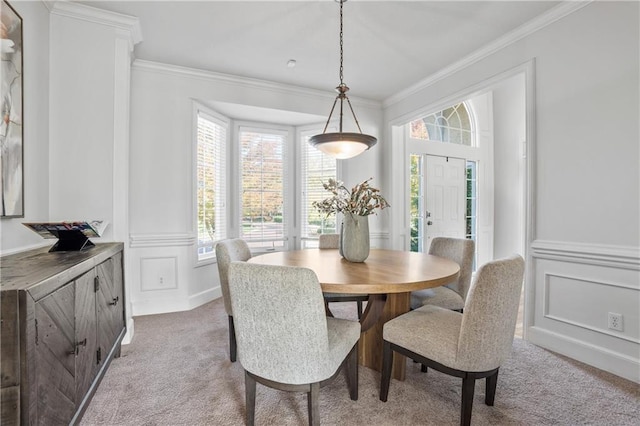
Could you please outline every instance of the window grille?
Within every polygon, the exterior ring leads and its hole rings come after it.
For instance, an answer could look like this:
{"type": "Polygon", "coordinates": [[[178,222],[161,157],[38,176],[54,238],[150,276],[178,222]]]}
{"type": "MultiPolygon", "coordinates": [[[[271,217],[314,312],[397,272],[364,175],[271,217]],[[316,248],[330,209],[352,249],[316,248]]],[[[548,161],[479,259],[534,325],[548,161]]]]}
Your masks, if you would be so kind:
{"type": "Polygon", "coordinates": [[[414,139],[419,139],[471,146],[473,141],[471,121],[469,113],[464,103],[459,103],[450,107],[410,122],[410,137],[414,139]]]}

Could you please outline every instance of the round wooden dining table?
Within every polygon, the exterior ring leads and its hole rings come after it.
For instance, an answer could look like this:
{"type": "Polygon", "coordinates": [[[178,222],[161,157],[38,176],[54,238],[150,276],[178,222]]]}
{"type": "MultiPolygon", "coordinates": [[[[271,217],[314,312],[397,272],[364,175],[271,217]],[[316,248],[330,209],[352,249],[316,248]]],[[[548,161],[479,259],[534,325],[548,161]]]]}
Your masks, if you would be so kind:
{"type": "MultiPolygon", "coordinates": [[[[369,295],[366,308],[360,320],[362,332],[359,344],[359,364],[381,371],[382,361],[383,325],[387,321],[409,311],[411,291],[440,286],[454,281],[459,276],[459,265],[451,260],[423,253],[404,251],[377,249],[372,249],[367,259],[361,263],[350,262],[340,256],[338,249],[306,249],[290,251],[276,252],[251,257],[249,263],[305,267],[315,271],[323,292],[369,295]]],[[[405,357],[394,354],[393,377],[404,381],[406,364],[405,357]]]]}

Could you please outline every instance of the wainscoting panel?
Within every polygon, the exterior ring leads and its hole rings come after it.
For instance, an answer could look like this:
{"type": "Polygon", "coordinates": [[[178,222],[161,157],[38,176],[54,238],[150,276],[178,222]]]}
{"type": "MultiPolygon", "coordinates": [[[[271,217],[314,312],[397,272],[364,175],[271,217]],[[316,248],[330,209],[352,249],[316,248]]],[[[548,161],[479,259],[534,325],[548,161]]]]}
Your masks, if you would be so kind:
{"type": "Polygon", "coordinates": [[[640,298],[640,291],[636,288],[621,284],[590,280],[573,276],[554,274],[545,274],[545,296],[544,316],[547,318],[630,341],[634,343],[640,344],[639,333],[639,324],[637,320],[638,302],[640,298]],[[614,309],[613,313],[623,315],[622,331],[613,330],[608,328],[608,319],[609,309],[614,309]],[[591,306],[591,309],[584,309],[584,305],[591,306]]]}
{"type": "Polygon", "coordinates": [[[130,266],[132,279],[131,288],[131,303],[133,316],[156,314],[188,310],[215,299],[221,296],[216,263],[198,266],[195,260],[195,237],[189,234],[135,234],[130,236],[129,254],[131,259],[130,266]]]}
{"type": "Polygon", "coordinates": [[[140,276],[141,280],[140,291],[146,291],[178,289],[177,264],[177,257],[141,257],[140,262],[140,276]]]}
{"type": "Polygon", "coordinates": [[[640,257],[636,248],[561,243],[545,241],[535,241],[531,251],[534,282],[533,299],[525,308],[533,310],[532,320],[527,326],[526,337],[533,343],[590,364],[594,366],[640,383],[640,257]],[[609,313],[622,315],[622,330],[616,330],[609,327],[609,313]]]}

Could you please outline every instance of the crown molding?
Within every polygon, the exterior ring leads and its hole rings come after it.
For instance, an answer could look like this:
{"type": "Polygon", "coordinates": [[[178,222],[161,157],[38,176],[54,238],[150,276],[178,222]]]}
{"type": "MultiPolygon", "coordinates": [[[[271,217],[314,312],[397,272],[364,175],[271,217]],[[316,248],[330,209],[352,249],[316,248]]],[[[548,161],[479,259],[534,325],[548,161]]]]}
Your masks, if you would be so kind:
{"type": "MultiPolygon", "coordinates": [[[[161,74],[170,75],[182,78],[190,78],[198,80],[252,88],[262,90],[305,97],[316,98],[325,98],[329,100],[335,99],[335,94],[330,92],[263,80],[210,71],[163,63],[138,59],[135,59],[132,65],[132,70],[146,71],[161,74]]],[[[378,109],[382,107],[382,102],[356,97],[349,97],[352,104],[360,106],[365,106],[378,109]]]]}
{"type": "Polygon", "coordinates": [[[490,43],[413,85],[385,99],[382,104],[386,108],[401,101],[410,96],[415,94],[439,81],[448,77],[510,45],[525,37],[538,31],[564,17],[590,4],[594,0],[579,0],[577,1],[564,1],[560,4],[490,43]]]}
{"type": "Polygon", "coordinates": [[[56,2],[56,0],[40,0],[49,11],[49,12],[53,12],[52,11],[56,2]]]}
{"type": "Polygon", "coordinates": [[[132,47],[143,40],[139,18],[133,16],[121,14],[81,4],[57,0],[59,1],[43,1],[52,14],[81,20],[110,27],[127,32],[130,38],[130,42],[132,47]]]}

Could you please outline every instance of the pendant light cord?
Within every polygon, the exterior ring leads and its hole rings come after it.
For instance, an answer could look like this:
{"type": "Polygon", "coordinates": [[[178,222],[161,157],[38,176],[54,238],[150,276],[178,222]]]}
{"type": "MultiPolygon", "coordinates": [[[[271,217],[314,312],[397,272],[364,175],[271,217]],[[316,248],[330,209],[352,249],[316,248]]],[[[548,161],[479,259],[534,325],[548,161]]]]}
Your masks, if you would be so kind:
{"type": "Polygon", "coordinates": [[[335,88],[338,93],[333,103],[322,134],[312,136],[309,140],[309,144],[326,154],[331,155],[339,159],[343,159],[350,158],[372,147],[377,143],[377,138],[363,133],[350,101],[346,93],[350,88],[344,83],[343,68],[344,55],[343,30],[343,4],[348,0],[334,0],[340,3],[340,29],[339,36],[340,58],[340,65],[339,72],[340,84],[335,88]],[[359,133],[349,132],[343,133],[343,118],[344,110],[343,106],[345,99],[357,127],[359,133]],[[337,132],[326,133],[338,101],[340,102],[339,111],[339,128],[337,132]]]}
{"type": "Polygon", "coordinates": [[[343,81],[343,6],[344,0],[340,0],[340,31],[339,35],[340,45],[340,66],[339,71],[340,85],[344,84],[343,81]]]}
{"type": "Polygon", "coordinates": [[[342,134],[343,130],[343,105],[345,98],[359,132],[362,134],[362,130],[359,123],[349,99],[346,93],[349,89],[343,82],[343,59],[344,55],[343,38],[343,5],[346,0],[340,0],[340,31],[339,35],[340,55],[340,65],[339,72],[340,84],[336,89],[339,93],[334,102],[322,133],[325,134],[328,127],[333,113],[338,100],[340,100],[339,121],[339,133],[342,134]]]}

